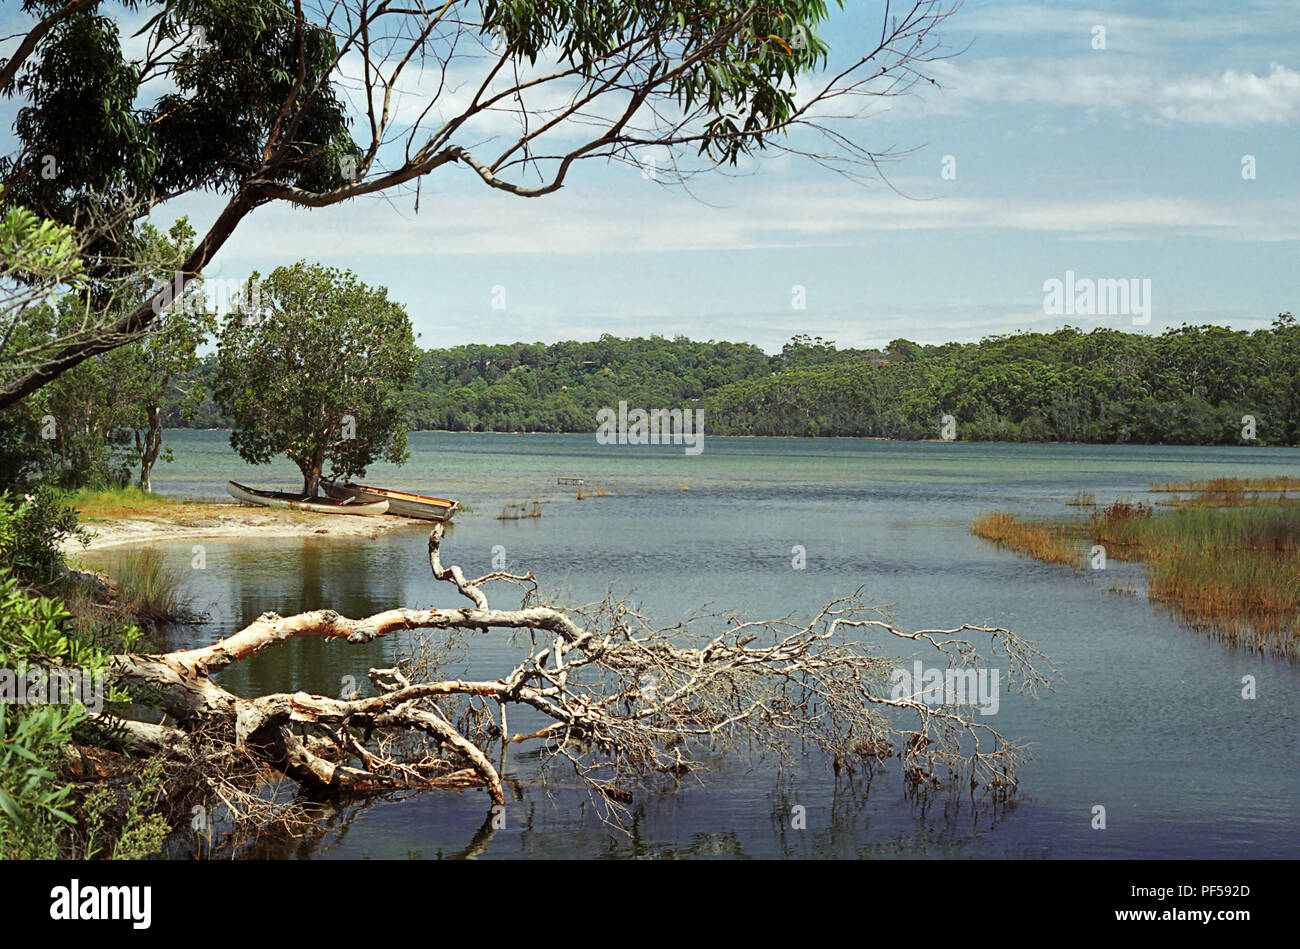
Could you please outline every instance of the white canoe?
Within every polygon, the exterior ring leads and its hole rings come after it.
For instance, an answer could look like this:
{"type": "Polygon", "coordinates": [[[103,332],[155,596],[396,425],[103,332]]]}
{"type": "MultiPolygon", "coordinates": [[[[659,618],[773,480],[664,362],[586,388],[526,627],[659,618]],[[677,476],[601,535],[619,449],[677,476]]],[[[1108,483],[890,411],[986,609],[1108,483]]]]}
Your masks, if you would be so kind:
{"type": "Polygon", "coordinates": [[[370,501],[354,501],[334,499],[328,497],[296,495],[285,492],[259,490],[229,480],[227,489],[231,496],[243,502],[268,506],[321,513],[367,515],[378,515],[386,513],[389,508],[388,500],[370,501]]]}
{"type": "Polygon", "coordinates": [[[348,482],[341,485],[322,480],[321,484],[324,491],[333,498],[354,500],[364,502],[387,501],[389,513],[409,517],[442,522],[449,521],[457,509],[458,501],[385,489],[348,482]]]}

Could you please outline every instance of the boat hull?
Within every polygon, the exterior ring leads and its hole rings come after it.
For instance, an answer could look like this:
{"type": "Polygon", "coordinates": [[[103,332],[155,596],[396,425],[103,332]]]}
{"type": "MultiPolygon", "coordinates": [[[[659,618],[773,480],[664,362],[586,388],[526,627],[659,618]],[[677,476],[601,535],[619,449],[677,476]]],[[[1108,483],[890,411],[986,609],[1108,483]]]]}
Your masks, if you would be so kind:
{"type": "Polygon", "coordinates": [[[301,498],[281,492],[262,491],[231,481],[227,485],[227,491],[232,497],[243,502],[265,506],[306,511],[317,513],[373,516],[387,513],[389,508],[388,500],[364,501],[359,503],[345,504],[338,499],[324,498],[301,498]]]}
{"type": "Polygon", "coordinates": [[[450,521],[459,503],[453,500],[395,491],[352,483],[338,484],[322,482],[322,488],[330,497],[340,499],[357,499],[364,502],[384,501],[388,502],[388,513],[408,517],[441,522],[450,521]]]}

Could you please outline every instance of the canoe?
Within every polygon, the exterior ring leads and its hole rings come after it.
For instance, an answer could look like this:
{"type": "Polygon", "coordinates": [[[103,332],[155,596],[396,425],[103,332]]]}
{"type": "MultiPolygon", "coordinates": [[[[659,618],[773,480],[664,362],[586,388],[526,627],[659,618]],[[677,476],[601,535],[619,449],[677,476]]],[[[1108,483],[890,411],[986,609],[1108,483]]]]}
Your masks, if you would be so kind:
{"type": "Polygon", "coordinates": [[[230,481],[226,488],[233,498],[248,503],[320,513],[365,515],[369,516],[385,514],[390,506],[386,500],[359,502],[316,496],[307,496],[275,491],[263,491],[230,481]]]}
{"type": "Polygon", "coordinates": [[[458,501],[346,482],[340,485],[322,480],[322,488],[330,497],[338,499],[352,499],[364,502],[387,502],[389,513],[408,517],[445,522],[452,518],[458,506],[458,501]]]}

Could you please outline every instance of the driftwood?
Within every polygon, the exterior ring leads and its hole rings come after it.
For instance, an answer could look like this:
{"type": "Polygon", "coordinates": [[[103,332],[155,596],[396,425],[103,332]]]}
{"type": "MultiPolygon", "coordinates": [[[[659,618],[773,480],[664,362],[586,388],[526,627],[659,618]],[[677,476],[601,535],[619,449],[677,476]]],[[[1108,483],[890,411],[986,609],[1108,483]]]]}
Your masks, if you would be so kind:
{"type": "Polygon", "coordinates": [[[1039,652],[1007,629],[968,625],[946,630],[900,631],[850,597],[830,604],[807,623],[697,616],[669,628],[655,628],[624,601],[612,598],[580,612],[535,605],[537,584],[532,574],[492,573],[472,581],[440,560],[442,524],[432,530],[428,548],[433,577],[456,588],[470,606],[427,610],[395,609],[357,620],[326,609],[285,617],[268,612],[244,629],[211,645],[159,655],[117,655],[113,667],[123,685],[158,695],[172,725],[117,720],[132,751],[206,762],[209,769],[235,757],[274,770],[313,795],[354,796],[417,788],[482,786],[494,804],[505,804],[501,772],[510,745],[535,744],[545,761],[567,761],[602,803],[606,818],[619,818],[636,787],[654,780],[674,781],[701,767],[701,754],[738,746],[738,741],[785,756],[820,751],[838,775],[897,754],[907,781],[956,785],[955,776],[1003,793],[1014,785],[1025,751],[975,716],[910,695],[892,697],[889,675],[897,665],[867,641],[874,635],[932,648],[951,665],[970,667],[978,658],[967,634],[985,635],[1007,666],[1004,679],[1013,690],[1034,693],[1058,676],[1039,652]],[[436,631],[444,641],[459,631],[517,631],[523,659],[500,679],[484,681],[438,678],[440,659],[420,656],[392,668],[369,670],[376,695],[333,697],[297,692],[246,698],[231,694],[210,677],[231,664],[305,636],[363,643],[400,631],[436,631]],[[521,609],[493,610],[483,588],[491,582],[513,583],[524,590],[521,609]],[[547,724],[526,734],[508,733],[508,707],[535,709],[547,724]],[[721,632],[698,632],[711,621],[724,627],[721,632]]]}

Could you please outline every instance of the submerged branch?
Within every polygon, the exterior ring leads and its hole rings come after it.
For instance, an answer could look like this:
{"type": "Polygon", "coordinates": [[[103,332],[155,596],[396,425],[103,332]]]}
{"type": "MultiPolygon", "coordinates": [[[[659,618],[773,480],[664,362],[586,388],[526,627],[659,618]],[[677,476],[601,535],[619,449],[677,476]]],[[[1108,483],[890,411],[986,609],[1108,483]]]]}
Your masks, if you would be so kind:
{"type": "Polygon", "coordinates": [[[484,786],[495,805],[505,803],[500,769],[512,744],[535,743],[543,761],[566,760],[603,806],[606,819],[621,820],[634,787],[703,769],[705,756],[747,744],[785,759],[816,749],[832,761],[837,775],[897,754],[908,782],[955,786],[957,774],[1002,793],[1013,787],[1026,750],[953,706],[935,706],[920,691],[890,687],[896,664],[868,639],[874,633],[928,647],[954,667],[970,669],[980,656],[969,635],[988,637],[992,653],[1003,653],[1011,688],[1032,695],[1059,676],[1042,653],[1005,628],[972,625],[904,633],[861,604],[856,595],[830,603],[807,623],[699,617],[658,629],[625,602],[611,596],[587,609],[565,611],[535,604],[536,578],[499,572],[472,580],[439,559],[444,527],[437,525],[429,537],[429,561],[434,578],[453,586],[472,606],[423,610],[395,609],[357,620],[323,609],[284,618],[269,612],[238,632],[208,646],[151,656],[118,655],[114,666],[124,683],[155,692],[176,726],[162,727],[130,722],[128,732],[141,749],[192,757],[230,748],[298,783],[305,792],[334,796],[365,795],[412,788],[484,786]],[[515,666],[495,681],[446,677],[445,662],[422,635],[413,638],[421,652],[389,669],[370,669],[375,695],[331,697],[296,691],[243,699],[210,678],[233,663],[290,640],[311,636],[362,644],[398,631],[444,630],[443,645],[458,631],[527,630],[523,654],[515,666]],[[492,609],[484,588],[490,582],[512,583],[525,589],[521,609],[492,609]],[[506,706],[524,707],[531,724],[512,736],[506,730],[506,706]],[[724,621],[722,631],[702,631],[703,620],[724,621]],[[488,757],[492,746],[499,750],[499,766],[488,757]]]}

